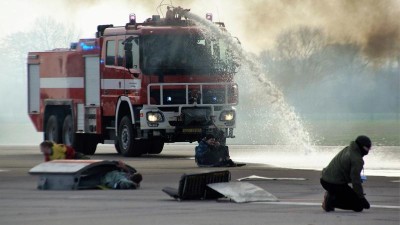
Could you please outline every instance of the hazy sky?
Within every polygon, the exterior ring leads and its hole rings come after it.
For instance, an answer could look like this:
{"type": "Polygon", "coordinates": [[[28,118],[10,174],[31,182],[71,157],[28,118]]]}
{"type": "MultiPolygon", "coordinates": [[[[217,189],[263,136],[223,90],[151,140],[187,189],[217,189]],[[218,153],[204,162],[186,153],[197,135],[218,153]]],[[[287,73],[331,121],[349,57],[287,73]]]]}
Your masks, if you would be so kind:
{"type": "MultiPolygon", "coordinates": [[[[49,16],[58,20],[75,26],[80,32],[82,38],[87,37],[93,37],[96,30],[97,25],[102,24],[124,25],[128,20],[129,13],[135,13],[139,22],[143,21],[152,15],[157,13],[156,9],[161,1],[151,1],[145,0],[139,1],[117,0],[110,1],[104,0],[88,0],[84,1],[74,0],[22,0],[14,1],[0,0],[0,18],[2,22],[0,24],[0,38],[8,34],[29,29],[36,18],[49,16]]],[[[204,15],[208,12],[214,13],[214,18],[218,20],[218,14],[221,19],[225,16],[232,17],[231,11],[224,10],[219,1],[196,0],[198,1],[174,1],[172,2],[182,3],[182,7],[191,8],[193,12],[204,15]],[[194,2],[196,6],[192,6],[194,2]]],[[[228,24],[231,28],[237,26],[234,24],[228,24]]]]}
{"type": "MultiPolygon", "coordinates": [[[[324,28],[334,41],[352,41],[360,43],[365,46],[366,51],[376,52],[376,47],[384,50],[392,47],[394,43],[400,44],[400,25],[399,21],[400,9],[400,0],[394,0],[264,0],[173,0],[172,3],[176,6],[180,5],[185,8],[190,8],[192,12],[203,16],[208,12],[214,13],[214,21],[224,21],[229,31],[240,39],[245,49],[257,53],[266,48],[271,48],[277,35],[284,30],[301,25],[324,28]]],[[[98,24],[105,24],[124,25],[127,21],[128,15],[132,12],[136,13],[139,23],[157,12],[156,8],[163,1],[159,0],[19,0],[12,1],[6,0],[0,0],[0,37],[20,30],[29,29],[35,19],[42,16],[49,16],[73,25],[80,31],[82,37],[93,37],[98,24]]],[[[164,4],[172,2],[164,0],[164,4]]]]}

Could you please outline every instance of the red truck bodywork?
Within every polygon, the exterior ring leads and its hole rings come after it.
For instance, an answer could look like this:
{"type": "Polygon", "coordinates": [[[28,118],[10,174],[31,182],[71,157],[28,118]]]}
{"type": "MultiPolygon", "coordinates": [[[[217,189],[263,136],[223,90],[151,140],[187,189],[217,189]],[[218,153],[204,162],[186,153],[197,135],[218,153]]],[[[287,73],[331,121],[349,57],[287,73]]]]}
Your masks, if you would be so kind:
{"type": "Polygon", "coordinates": [[[237,103],[238,88],[234,81],[234,71],[226,69],[231,59],[224,58],[228,51],[221,42],[204,36],[196,25],[182,20],[171,24],[160,21],[116,27],[111,25],[99,26],[96,38],[79,40],[68,49],[58,49],[41,52],[29,52],[28,57],[28,113],[37,130],[44,132],[44,139],[72,145],[79,151],[89,154],[93,154],[98,143],[115,143],[117,151],[126,156],[138,156],[145,153],[156,154],[161,152],[165,142],[190,142],[198,140],[207,133],[222,134],[221,141],[228,137],[233,137],[236,113],[234,107],[237,103]],[[204,57],[194,48],[203,48],[205,53],[204,57]],[[170,45],[176,45],[176,49],[171,48],[170,45]],[[174,41],[175,37],[182,41],[174,41]]]}

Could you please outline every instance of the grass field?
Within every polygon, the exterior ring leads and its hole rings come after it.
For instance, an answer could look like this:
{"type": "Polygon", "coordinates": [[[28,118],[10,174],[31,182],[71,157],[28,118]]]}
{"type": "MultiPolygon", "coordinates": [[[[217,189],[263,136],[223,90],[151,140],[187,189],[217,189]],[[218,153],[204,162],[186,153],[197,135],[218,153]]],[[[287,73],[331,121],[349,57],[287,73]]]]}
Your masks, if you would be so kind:
{"type": "Polygon", "coordinates": [[[305,125],[313,137],[317,139],[317,144],[322,145],[346,145],[357,136],[361,134],[369,136],[373,141],[375,145],[388,146],[386,145],[396,146],[400,146],[400,120],[315,120],[311,121],[305,121],[305,125]]]}

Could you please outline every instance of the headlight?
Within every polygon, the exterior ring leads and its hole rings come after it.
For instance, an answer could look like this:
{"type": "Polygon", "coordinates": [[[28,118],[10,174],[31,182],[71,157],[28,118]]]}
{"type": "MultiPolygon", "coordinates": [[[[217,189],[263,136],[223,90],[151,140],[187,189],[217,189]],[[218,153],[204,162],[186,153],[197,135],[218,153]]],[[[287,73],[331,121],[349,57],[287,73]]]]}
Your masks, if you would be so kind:
{"type": "Polygon", "coordinates": [[[229,87],[228,92],[228,103],[233,104],[237,104],[238,102],[238,97],[239,93],[238,86],[237,84],[233,84],[233,85],[229,87]]]}
{"type": "Polygon", "coordinates": [[[235,118],[235,111],[231,111],[233,110],[229,111],[223,111],[220,115],[220,120],[223,121],[233,121],[235,118]]]}
{"type": "Polygon", "coordinates": [[[147,120],[150,122],[160,122],[164,120],[163,117],[163,115],[159,112],[148,112],[147,115],[147,120]]]}

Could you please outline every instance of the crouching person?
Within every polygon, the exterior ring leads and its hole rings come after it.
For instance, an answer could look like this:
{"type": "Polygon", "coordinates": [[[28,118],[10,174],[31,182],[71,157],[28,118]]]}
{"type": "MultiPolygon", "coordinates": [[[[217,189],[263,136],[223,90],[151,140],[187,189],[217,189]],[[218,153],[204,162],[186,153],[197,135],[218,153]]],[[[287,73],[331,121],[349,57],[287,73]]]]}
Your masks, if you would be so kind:
{"type": "Polygon", "coordinates": [[[141,174],[139,173],[131,173],[123,161],[118,161],[118,165],[116,166],[120,169],[118,170],[114,170],[107,173],[104,176],[101,180],[101,184],[106,187],[112,189],[137,189],[140,187],[140,183],[143,179],[141,174]]]}
{"type": "Polygon", "coordinates": [[[196,162],[199,167],[234,167],[237,165],[230,159],[228,147],[220,144],[215,138],[213,134],[209,134],[201,140],[198,145],[195,149],[195,158],[196,162]]]}
{"type": "Polygon", "coordinates": [[[323,169],[320,181],[322,186],[326,191],[322,205],[322,208],[327,212],[332,211],[336,208],[347,210],[352,210],[360,213],[364,209],[370,209],[370,204],[365,198],[360,174],[363,168],[364,162],[363,157],[368,154],[371,148],[371,140],[365,136],[360,136],[355,139],[357,140],[351,142],[349,146],[340,151],[332,160],[327,167],[323,169]],[[352,188],[347,184],[352,182],[352,188]]]}
{"type": "Polygon", "coordinates": [[[49,141],[45,141],[40,144],[40,149],[44,156],[45,161],[57,160],[68,159],[91,159],[80,152],[76,152],[72,147],[62,144],[57,144],[53,142],[49,141]]]}

